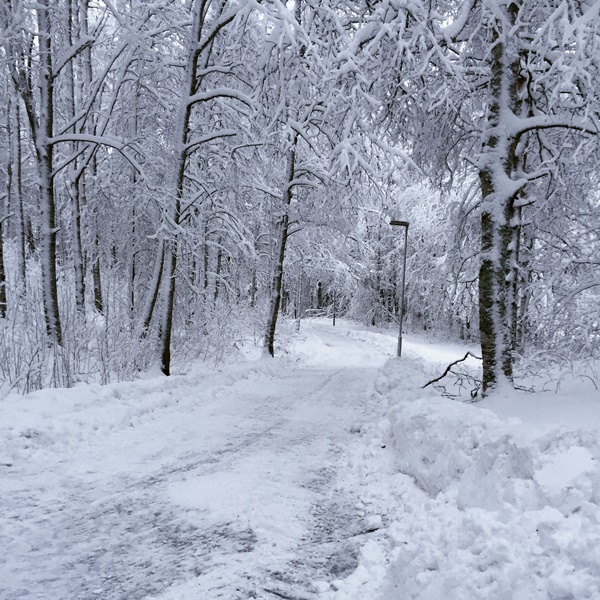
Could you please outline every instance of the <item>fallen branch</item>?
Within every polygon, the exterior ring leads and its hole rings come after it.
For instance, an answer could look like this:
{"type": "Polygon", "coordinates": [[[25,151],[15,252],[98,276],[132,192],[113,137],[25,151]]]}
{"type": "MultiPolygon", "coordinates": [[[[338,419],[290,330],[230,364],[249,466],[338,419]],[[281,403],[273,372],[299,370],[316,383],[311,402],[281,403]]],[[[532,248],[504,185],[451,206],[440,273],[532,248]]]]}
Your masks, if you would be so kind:
{"type": "Polygon", "coordinates": [[[430,385],[434,384],[438,382],[451,372],[452,367],[462,362],[466,361],[469,356],[470,356],[478,360],[482,360],[482,358],[473,354],[469,350],[464,357],[449,364],[442,375],[432,380],[427,382],[422,388],[423,389],[430,385]]]}

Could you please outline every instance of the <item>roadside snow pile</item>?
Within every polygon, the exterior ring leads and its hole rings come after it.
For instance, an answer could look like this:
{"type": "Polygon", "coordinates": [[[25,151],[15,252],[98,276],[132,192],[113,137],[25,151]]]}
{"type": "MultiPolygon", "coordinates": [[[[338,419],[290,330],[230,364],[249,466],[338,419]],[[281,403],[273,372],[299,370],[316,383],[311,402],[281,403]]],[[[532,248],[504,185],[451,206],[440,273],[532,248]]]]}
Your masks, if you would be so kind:
{"type": "Polygon", "coordinates": [[[522,424],[516,420],[500,420],[493,412],[470,404],[460,404],[419,388],[423,382],[416,363],[404,359],[388,361],[378,385],[379,395],[389,404],[388,417],[353,453],[350,479],[363,482],[362,500],[374,512],[385,513],[383,528],[363,546],[358,569],[346,580],[334,582],[334,589],[324,596],[336,600],[378,599],[427,600],[596,600],[600,598],[600,445],[597,431],[556,429],[536,437],[522,435],[522,424]]]}

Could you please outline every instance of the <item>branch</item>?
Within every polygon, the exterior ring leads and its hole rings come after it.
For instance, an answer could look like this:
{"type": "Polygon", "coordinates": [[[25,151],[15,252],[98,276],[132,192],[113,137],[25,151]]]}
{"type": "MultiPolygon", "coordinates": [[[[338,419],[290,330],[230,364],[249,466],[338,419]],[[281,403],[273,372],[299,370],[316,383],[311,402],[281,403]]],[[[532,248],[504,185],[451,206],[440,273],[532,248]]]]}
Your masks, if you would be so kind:
{"type": "Polygon", "coordinates": [[[8,219],[14,216],[15,213],[13,212],[11,212],[9,213],[0,219],[0,225],[1,225],[8,219]]]}
{"type": "Polygon", "coordinates": [[[217,98],[222,98],[220,97],[235,99],[250,107],[254,106],[251,98],[238,90],[227,88],[217,88],[215,89],[198,93],[188,97],[187,104],[192,105],[197,103],[204,102],[217,98]]]}
{"type": "Polygon", "coordinates": [[[113,148],[119,152],[140,174],[144,174],[142,167],[138,164],[136,160],[128,155],[125,150],[128,146],[126,143],[119,139],[106,136],[99,136],[88,134],[62,134],[47,139],[48,144],[53,145],[60,143],[73,142],[80,142],[106,146],[113,148]]]}
{"type": "Polygon", "coordinates": [[[449,364],[443,374],[437,378],[430,381],[423,385],[421,389],[423,389],[430,385],[434,384],[442,379],[451,371],[452,367],[462,362],[466,361],[469,355],[478,360],[482,360],[482,357],[477,356],[471,353],[472,352],[467,352],[463,358],[455,361],[449,364]]]}
{"type": "Polygon", "coordinates": [[[569,129],[592,135],[598,135],[600,132],[597,124],[590,123],[589,119],[563,119],[553,115],[545,115],[521,118],[516,115],[512,115],[508,126],[506,129],[509,136],[519,136],[530,131],[557,128],[569,129]]]}
{"type": "Polygon", "coordinates": [[[92,36],[86,36],[88,37],[83,37],[68,48],[58,57],[53,68],[53,77],[56,77],[68,62],[75,58],[79,53],[92,44],[95,40],[92,36]]]}
{"type": "Polygon", "coordinates": [[[264,146],[264,143],[260,142],[255,142],[257,143],[248,143],[237,146],[231,150],[231,158],[234,158],[234,154],[239,150],[241,150],[250,147],[259,147],[264,146]]]}
{"type": "Polygon", "coordinates": [[[185,146],[184,151],[188,156],[196,147],[219,138],[230,137],[237,135],[239,131],[232,129],[224,129],[206,134],[192,141],[185,146]]]}

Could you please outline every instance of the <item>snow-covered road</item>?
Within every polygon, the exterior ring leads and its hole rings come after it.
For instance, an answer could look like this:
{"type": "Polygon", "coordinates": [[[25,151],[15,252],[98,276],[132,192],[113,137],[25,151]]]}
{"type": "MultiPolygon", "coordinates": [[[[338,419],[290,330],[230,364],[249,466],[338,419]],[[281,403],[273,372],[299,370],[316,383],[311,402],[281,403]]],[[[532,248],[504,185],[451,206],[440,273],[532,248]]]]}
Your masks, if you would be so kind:
{"type": "Polygon", "coordinates": [[[154,379],[104,387],[82,385],[71,390],[48,390],[26,397],[5,399],[0,434],[0,597],[4,600],[89,600],[183,599],[314,598],[314,580],[345,576],[356,567],[356,550],[366,526],[352,494],[340,493],[339,473],[345,459],[344,448],[376,407],[369,400],[375,374],[389,355],[366,341],[348,337],[341,328],[308,327],[290,359],[255,361],[217,371],[202,368],[187,376],[154,379]]]}

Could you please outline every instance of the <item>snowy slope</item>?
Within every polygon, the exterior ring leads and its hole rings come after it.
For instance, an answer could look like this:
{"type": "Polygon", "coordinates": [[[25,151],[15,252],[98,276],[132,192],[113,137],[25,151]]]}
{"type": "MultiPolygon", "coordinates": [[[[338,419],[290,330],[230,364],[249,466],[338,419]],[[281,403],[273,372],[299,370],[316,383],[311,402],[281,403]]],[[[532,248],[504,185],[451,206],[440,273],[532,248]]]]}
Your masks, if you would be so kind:
{"type": "MultiPolygon", "coordinates": [[[[421,600],[501,600],[600,599],[600,467],[600,446],[597,428],[600,397],[591,384],[578,401],[589,421],[587,427],[565,428],[550,424],[559,420],[566,408],[556,399],[546,406],[537,398],[538,424],[534,426],[514,418],[504,419],[479,404],[464,404],[442,398],[428,388],[422,391],[424,365],[413,357],[390,360],[382,371],[377,386],[381,401],[388,406],[387,417],[373,427],[365,439],[350,450],[355,456],[347,480],[349,489],[360,488],[362,502],[381,514],[385,526],[362,548],[360,565],[349,578],[335,582],[323,597],[332,600],[384,599],[421,600]]],[[[518,413],[520,392],[487,399],[486,405],[509,418],[511,406],[518,413]]],[[[566,391],[562,402],[570,398],[566,391]]]]}

